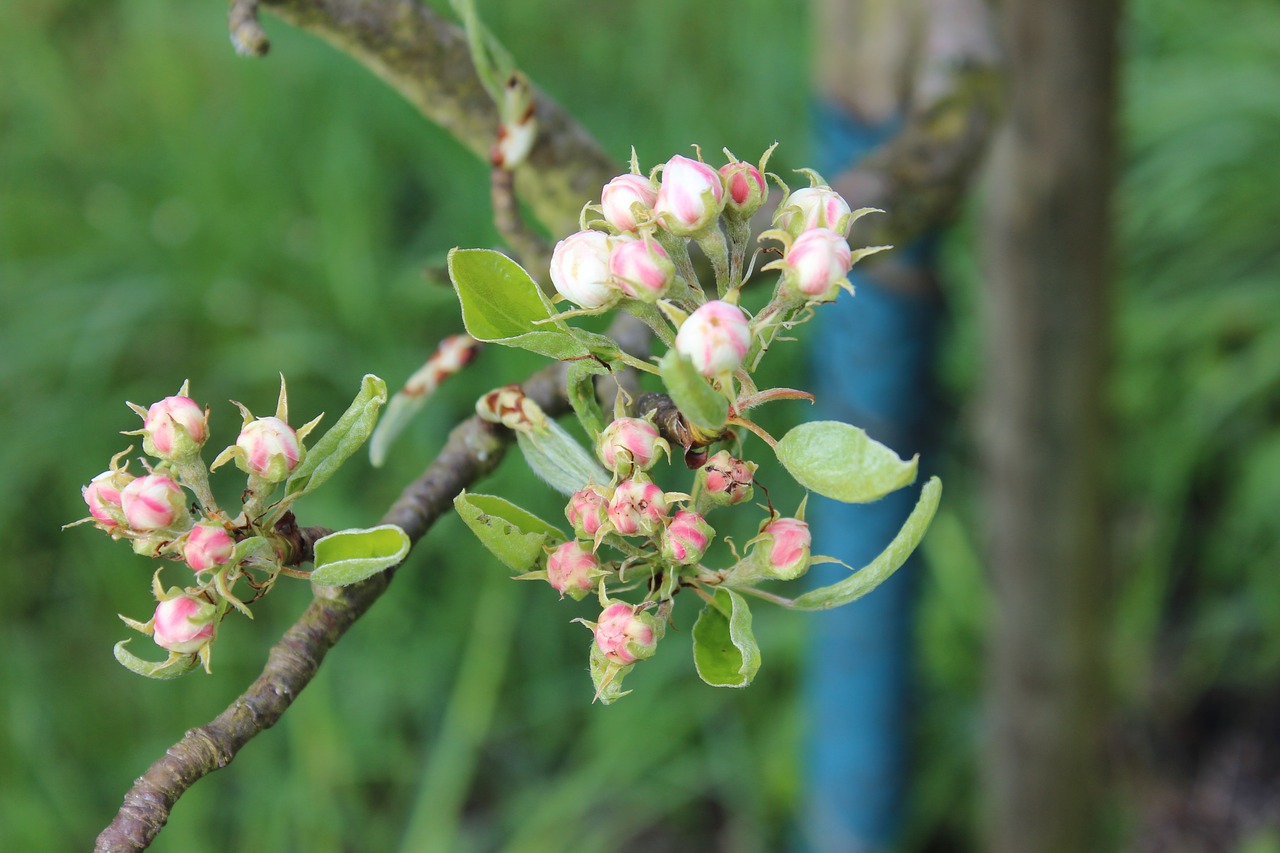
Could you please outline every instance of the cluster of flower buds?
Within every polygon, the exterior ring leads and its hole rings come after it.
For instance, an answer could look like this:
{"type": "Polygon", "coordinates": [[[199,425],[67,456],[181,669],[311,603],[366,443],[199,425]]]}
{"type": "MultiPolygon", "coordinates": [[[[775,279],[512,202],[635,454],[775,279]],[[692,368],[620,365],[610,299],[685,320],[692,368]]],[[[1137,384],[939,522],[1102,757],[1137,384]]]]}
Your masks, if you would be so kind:
{"type": "Polygon", "coordinates": [[[125,434],[141,436],[143,449],[152,459],[140,459],[144,472],[135,476],[122,461],[133,448],[116,455],[108,468],[81,490],[91,516],[79,523],[91,523],[116,539],[128,540],[138,554],[186,564],[191,573],[188,584],[166,590],[154,583],[158,606],[146,624],[122,617],[133,628],[152,637],[157,645],[171,652],[171,663],[188,664],[194,654],[208,667],[209,651],[218,623],[231,607],[248,612],[245,605],[232,590],[238,579],[247,578],[258,590],[274,581],[286,550],[273,527],[284,512],[263,514],[272,491],[296,469],[306,454],[303,440],[319,419],[297,430],[287,424],[287,397],[283,383],[275,416],[257,418],[237,403],[245,419],[235,443],[221,452],[212,466],[206,467],[200,454],[209,437],[209,412],[190,397],[187,386],[147,408],[128,404],[144,420],[141,428],[125,434]],[[209,471],[232,459],[249,477],[244,510],[233,519],[218,506],[209,485],[209,471]]]}

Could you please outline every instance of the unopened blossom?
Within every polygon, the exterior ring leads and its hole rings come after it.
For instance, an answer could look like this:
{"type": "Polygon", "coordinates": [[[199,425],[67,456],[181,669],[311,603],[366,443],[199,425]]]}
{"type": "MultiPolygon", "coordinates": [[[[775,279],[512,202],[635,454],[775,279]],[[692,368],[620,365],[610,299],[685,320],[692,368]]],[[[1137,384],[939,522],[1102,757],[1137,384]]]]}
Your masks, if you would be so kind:
{"type": "Polygon", "coordinates": [[[213,638],[215,630],[216,605],[203,599],[184,594],[160,602],[155,612],[153,624],[153,640],[161,647],[178,653],[194,653],[213,638]]]}
{"type": "Polygon", "coordinates": [[[847,238],[852,222],[851,208],[841,195],[829,187],[820,185],[801,189],[791,193],[775,213],[774,220],[775,226],[796,236],[807,230],[815,228],[828,228],[847,238]]]}
{"type": "Polygon", "coordinates": [[[203,522],[197,524],[191,529],[183,546],[183,556],[188,566],[194,571],[206,571],[228,562],[235,549],[236,542],[223,525],[212,522],[203,522]]]}
{"type": "Polygon", "coordinates": [[[603,188],[601,198],[601,210],[606,221],[622,232],[633,232],[637,229],[638,223],[636,216],[637,211],[646,216],[652,212],[658,193],[651,180],[644,176],[633,174],[623,174],[609,181],[603,188]]]}
{"type": "Polygon", "coordinates": [[[719,171],[726,189],[725,214],[739,220],[749,219],[764,203],[768,195],[766,181],[759,168],[749,163],[738,161],[721,166],[719,171]]]}
{"type": "Polygon", "coordinates": [[[675,268],[664,249],[654,241],[640,239],[619,239],[614,244],[609,257],[609,268],[613,281],[624,296],[648,303],[653,303],[666,294],[675,278],[675,268]]]}
{"type": "Polygon", "coordinates": [[[89,509],[91,515],[102,529],[110,531],[120,526],[124,517],[121,502],[121,490],[136,478],[132,475],[120,469],[113,469],[98,475],[82,490],[82,495],[89,509]]]}
{"type": "Polygon", "coordinates": [[[557,291],[571,302],[586,310],[605,306],[618,297],[619,292],[612,280],[609,263],[612,244],[609,236],[602,232],[587,230],[577,232],[558,242],[553,252],[550,264],[550,276],[557,291]]]}
{"type": "Polygon", "coordinates": [[[547,578],[550,585],[558,591],[562,597],[567,594],[575,600],[581,600],[594,586],[595,580],[601,573],[601,562],[595,554],[574,540],[560,545],[549,555],[547,565],[547,578]]]}
{"type": "Polygon", "coordinates": [[[807,571],[810,560],[811,535],[807,523],[795,518],[778,518],[766,523],[754,541],[761,569],[768,575],[781,580],[790,580],[800,577],[807,571]]]}
{"type": "Polygon", "coordinates": [[[696,476],[696,490],[709,505],[716,506],[726,506],[739,504],[752,498],[754,474],[757,464],[732,457],[727,450],[721,450],[715,454],[700,467],[696,476]]]}
{"type": "Polygon", "coordinates": [[[695,368],[704,376],[712,377],[731,372],[740,366],[747,353],[750,341],[748,321],[742,310],[735,305],[719,300],[712,300],[699,307],[682,323],[676,336],[675,347],[679,353],[691,359],[695,368]]]}
{"type": "Polygon", "coordinates": [[[281,482],[293,472],[301,461],[304,453],[295,430],[277,417],[263,417],[255,419],[244,425],[237,439],[236,445],[243,453],[237,455],[237,464],[245,471],[270,482],[281,482]]]}
{"type": "Polygon", "coordinates": [[[577,536],[587,539],[593,539],[607,520],[607,512],[610,496],[603,487],[593,484],[589,484],[571,496],[565,510],[566,517],[577,536]]]}
{"type": "Polygon", "coordinates": [[[140,532],[148,532],[179,527],[188,519],[187,500],[182,488],[174,481],[162,475],[150,474],[132,480],[120,491],[120,503],[126,523],[130,529],[140,532]]]}
{"type": "Polygon", "coordinates": [[[191,398],[179,395],[167,397],[150,406],[144,418],[143,433],[144,450],[151,455],[167,460],[187,457],[195,454],[205,442],[208,436],[207,412],[191,398]]]}
{"type": "Polygon", "coordinates": [[[668,507],[665,495],[661,488],[654,484],[641,479],[627,479],[618,485],[607,509],[608,518],[618,532],[624,536],[639,535],[649,536],[657,532],[662,526],[668,512],[668,507]]]}
{"type": "Polygon", "coordinates": [[[661,549],[663,558],[672,562],[683,565],[693,565],[701,560],[714,534],[713,530],[702,515],[691,510],[679,510],[663,531],[661,549]]]}
{"type": "Polygon", "coordinates": [[[677,236],[690,237],[700,235],[714,224],[725,204],[724,186],[719,173],[713,168],[699,161],[676,155],[664,165],[654,211],[663,227],[677,236]]]}
{"type": "Polygon", "coordinates": [[[597,441],[597,454],[602,463],[611,471],[625,476],[635,469],[644,471],[652,467],[661,452],[670,453],[669,444],[660,436],[657,428],[650,420],[625,417],[616,419],[601,431],[597,441]]]}
{"type": "Polygon", "coordinates": [[[607,606],[601,614],[594,628],[595,642],[605,657],[616,663],[626,665],[651,657],[655,654],[659,633],[656,618],[624,602],[617,602],[607,606]]]}
{"type": "Polygon", "coordinates": [[[818,227],[804,231],[790,246],[781,262],[783,288],[792,295],[813,302],[828,302],[835,299],[851,268],[851,252],[847,241],[837,232],[828,228],[818,227]]]}

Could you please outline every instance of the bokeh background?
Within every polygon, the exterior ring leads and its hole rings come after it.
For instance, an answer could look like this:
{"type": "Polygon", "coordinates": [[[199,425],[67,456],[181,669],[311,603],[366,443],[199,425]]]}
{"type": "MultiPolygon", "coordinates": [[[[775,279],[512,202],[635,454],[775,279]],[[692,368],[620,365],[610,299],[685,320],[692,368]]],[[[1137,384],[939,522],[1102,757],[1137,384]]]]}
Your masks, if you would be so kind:
{"type": "MultiPolygon", "coordinates": [[[[305,583],[284,583],[246,619],[228,621],[217,644],[214,674],[153,684],[115,664],[110,645],[129,634],[115,613],[147,618],[150,564],[88,528],[58,529],[85,514],[78,490],[130,441],[117,433],[138,425],[123,401],[149,404],[191,379],[194,396],[213,405],[214,446],[234,440],[239,421],[228,398],[267,411],[283,371],[296,420],[343,409],[367,371],[398,385],[460,321],[440,267],[450,246],[495,246],[484,167],[349,58],[268,18],[273,53],[262,62],[238,59],[227,44],[224,3],[32,0],[0,6],[0,814],[0,850],[86,850],[132,781],[185,730],[216,715],[260,670],[267,648],[309,600],[305,583]]],[[[1221,828],[1222,849],[1280,850],[1280,792],[1271,773],[1249,773],[1247,756],[1275,756],[1280,740],[1280,115],[1280,6],[1254,0],[1134,0],[1125,15],[1112,383],[1115,620],[1107,643],[1116,703],[1108,723],[1114,839],[1122,847],[1157,816],[1220,794],[1257,804],[1251,819],[1221,828]]],[[[591,706],[580,611],[533,585],[514,584],[449,516],[415,550],[390,591],[346,638],[281,723],[183,798],[153,850],[777,850],[789,841],[800,791],[800,677],[806,617],[756,608],[765,665],[751,690],[717,691],[698,682],[678,634],[627,681],[636,692],[612,707],[591,706]]],[[[634,144],[646,167],[695,142],[751,159],[776,139],[783,169],[806,163],[809,72],[804,5],[750,0],[494,3],[479,8],[528,73],[583,120],[621,163],[634,144]]],[[[929,538],[918,627],[919,716],[905,849],[977,850],[980,702],[987,599],[979,544],[972,431],[981,279],[968,217],[947,238],[944,255],[950,330],[943,354],[946,498],[929,538]]],[[[481,390],[525,376],[536,358],[492,350],[436,400],[380,471],[359,458],[298,511],[305,524],[367,526],[426,463],[481,390]]],[[[558,502],[511,456],[484,490],[508,494],[550,519],[558,502]]],[[[800,370],[803,350],[794,346],[775,369],[800,370]]]]}

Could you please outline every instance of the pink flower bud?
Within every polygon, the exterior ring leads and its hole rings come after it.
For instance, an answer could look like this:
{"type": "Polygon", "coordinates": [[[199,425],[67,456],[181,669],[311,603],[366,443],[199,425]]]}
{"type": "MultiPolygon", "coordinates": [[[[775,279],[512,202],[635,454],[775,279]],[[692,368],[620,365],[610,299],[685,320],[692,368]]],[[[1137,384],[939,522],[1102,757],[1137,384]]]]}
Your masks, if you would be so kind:
{"type": "Polygon", "coordinates": [[[657,191],[650,180],[644,176],[632,174],[623,174],[609,181],[602,190],[601,201],[601,210],[606,221],[622,232],[634,232],[637,228],[636,211],[633,206],[638,204],[640,213],[651,214],[657,198],[657,191]]]}
{"type": "Polygon", "coordinates": [[[582,600],[589,591],[593,589],[595,578],[601,574],[601,563],[594,553],[584,548],[576,541],[564,542],[549,555],[547,566],[548,582],[560,593],[562,598],[567,594],[575,600],[582,600]]]}
{"type": "Polygon", "coordinates": [[[719,173],[711,167],[696,160],[677,155],[670,159],[664,166],[654,210],[662,225],[673,234],[684,237],[695,236],[710,227],[718,217],[725,204],[724,186],[719,173]]]}
{"type": "Polygon", "coordinates": [[[144,451],[161,459],[185,458],[194,455],[205,442],[208,436],[207,412],[188,396],[169,396],[154,404],[148,409],[144,419],[144,451]]]}
{"type": "Polygon", "coordinates": [[[180,486],[169,478],[161,475],[151,474],[134,479],[120,491],[120,502],[127,525],[134,531],[143,532],[162,530],[182,526],[189,517],[186,506],[186,498],[180,486]]]}
{"type": "Polygon", "coordinates": [[[625,665],[651,657],[655,653],[659,635],[655,617],[645,612],[638,612],[636,608],[622,601],[608,605],[601,614],[594,631],[596,644],[606,657],[616,663],[625,665]]]}
{"type": "Polygon", "coordinates": [[[677,512],[663,533],[662,544],[662,555],[665,559],[683,565],[693,565],[701,560],[714,534],[714,530],[699,513],[689,510],[682,510],[677,512]]]}
{"type": "Polygon", "coordinates": [[[719,171],[727,191],[725,214],[739,220],[747,220],[763,205],[768,195],[766,181],[759,168],[747,162],[733,162],[720,167],[719,171]]]}
{"type": "Polygon", "coordinates": [[[271,482],[281,482],[295,469],[303,457],[303,451],[294,429],[276,417],[263,417],[251,421],[242,428],[235,445],[244,452],[237,460],[242,470],[271,482]]]}
{"type": "Polygon", "coordinates": [[[768,575],[781,580],[791,580],[802,576],[807,570],[810,560],[811,535],[807,523],[796,518],[779,518],[765,524],[756,540],[758,551],[763,562],[761,567],[768,575]]]}
{"type": "Polygon", "coordinates": [[[664,493],[656,484],[638,479],[627,479],[618,485],[607,509],[607,514],[615,529],[624,536],[639,535],[650,536],[660,530],[669,510],[664,493]]]}
{"type": "Polygon", "coordinates": [[[597,456],[610,471],[626,475],[634,469],[647,470],[652,467],[660,451],[670,453],[669,444],[659,436],[658,430],[651,421],[635,418],[618,418],[612,422],[600,433],[597,443],[597,456]]]}
{"type": "Polygon", "coordinates": [[[113,469],[96,476],[81,492],[92,516],[101,528],[110,531],[122,525],[124,517],[121,502],[121,490],[136,478],[122,470],[113,469]]]}
{"type": "Polygon", "coordinates": [[[820,227],[828,228],[847,238],[851,223],[851,209],[843,197],[827,186],[816,186],[798,190],[790,194],[774,215],[775,226],[796,236],[807,230],[820,227]]]}
{"type": "Polygon", "coordinates": [[[655,242],[637,239],[633,240],[620,240],[615,243],[609,258],[609,269],[615,283],[624,296],[648,303],[654,303],[667,292],[675,277],[675,268],[664,249],[655,242]]]}
{"type": "Polygon", "coordinates": [[[832,229],[819,227],[804,231],[791,245],[783,259],[783,288],[808,301],[827,302],[835,299],[851,267],[851,250],[845,239],[832,229]]]}
{"type": "Polygon", "coordinates": [[[226,563],[232,556],[237,542],[221,524],[206,522],[196,524],[189,533],[183,548],[183,556],[189,567],[196,572],[205,571],[226,563]]]}
{"type": "Polygon", "coordinates": [[[213,638],[215,630],[216,605],[203,599],[187,595],[180,595],[161,602],[155,612],[153,626],[153,640],[161,647],[178,653],[194,653],[213,638]]]}
{"type": "Polygon", "coordinates": [[[753,479],[757,464],[732,457],[727,450],[721,450],[715,454],[698,470],[695,491],[712,506],[725,506],[738,504],[750,499],[753,494],[753,479]]]}
{"type": "Polygon", "coordinates": [[[586,230],[577,232],[558,242],[554,250],[550,264],[550,275],[557,291],[570,301],[586,309],[593,309],[607,305],[618,296],[617,287],[612,283],[609,264],[611,240],[604,232],[586,230]]]}
{"type": "Polygon", "coordinates": [[[588,539],[593,539],[606,520],[609,497],[603,487],[589,483],[586,487],[572,495],[566,507],[566,516],[577,536],[588,539]]]}
{"type": "Polygon", "coordinates": [[[681,325],[676,337],[675,346],[678,352],[690,358],[698,371],[705,376],[712,377],[731,372],[740,366],[748,350],[750,335],[747,319],[737,306],[718,300],[712,300],[699,307],[681,325]]]}

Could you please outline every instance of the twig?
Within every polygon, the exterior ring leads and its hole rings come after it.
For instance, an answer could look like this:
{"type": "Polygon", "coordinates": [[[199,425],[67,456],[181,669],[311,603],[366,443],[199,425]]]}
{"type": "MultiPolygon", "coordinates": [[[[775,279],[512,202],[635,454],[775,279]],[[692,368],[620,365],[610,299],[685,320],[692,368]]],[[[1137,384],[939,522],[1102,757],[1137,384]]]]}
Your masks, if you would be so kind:
{"type": "Polygon", "coordinates": [[[255,57],[265,56],[270,48],[270,43],[258,20],[259,0],[231,0],[229,11],[229,34],[236,53],[242,56],[255,57]]]}

